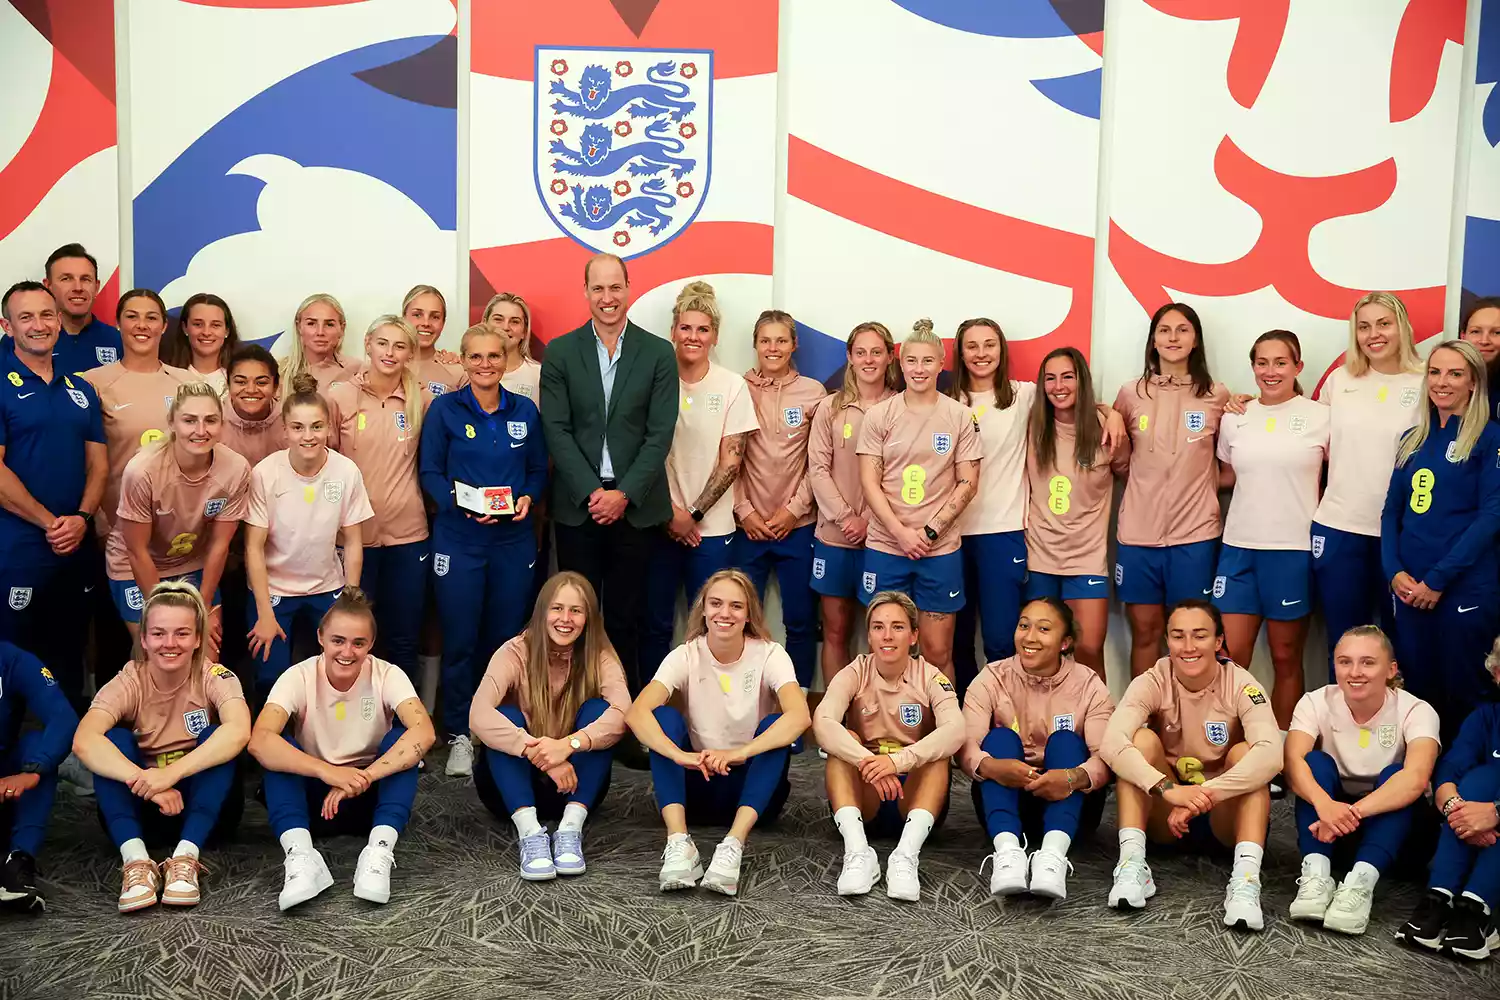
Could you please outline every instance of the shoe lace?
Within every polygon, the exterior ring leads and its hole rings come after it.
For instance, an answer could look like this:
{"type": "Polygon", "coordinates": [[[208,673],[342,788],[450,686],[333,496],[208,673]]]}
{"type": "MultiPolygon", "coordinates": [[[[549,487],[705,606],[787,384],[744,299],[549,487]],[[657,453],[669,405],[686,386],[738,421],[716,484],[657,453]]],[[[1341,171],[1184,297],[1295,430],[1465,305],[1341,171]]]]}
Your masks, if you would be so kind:
{"type": "Polygon", "coordinates": [[[520,841],[523,865],[532,861],[546,859],[550,860],[549,839],[545,829],[537,833],[523,838],[520,841]]]}
{"type": "Polygon", "coordinates": [[[566,854],[581,855],[581,832],[573,830],[560,830],[555,833],[556,847],[556,854],[566,854]]]}
{"type": "Polygon", "coordinates": [[[293,849],[286,854],[285,861],[285,867],[287,876],[292,879],[298,879],[308,874],[313,865],[313,856],[310,852],[299,849],[293,849]]]}
{"type": "Polygon", "coordinates": [[[1331,903],[1331,907],[1346,912],[1353,912],[1363,907],[1371,897],[1371,889],[1366,885],[1345,883],[1338,888],[1331,903]]]}
{"type": "Polygon", "coordinates": [[[387,875],[396,865],[393,853],[389,849],[367,846],[361,853],[360,866],[376,874],[387,875]]]}
{"type": "Polygon", "coordinates": [[[473,757],[473,752],[472,743],[469,737],[465,735],[454,736],[449,742],[449,745],[452,749],[451,753],[464,754],[473,757]]]}
{"type": "Polygon", "coordinates": [[[1260,896],[1260,884],[1258,878],[1251,876],[1244,876],[1236,875],[1230,879],[1226,891],[1226,902],[1231,900],[1239,902],[1258,904],[1260,896]]]}
{"type": "Polygon", "coordinates": [[[918,865],[917,858],[903,853],[893,852],[889,857],[887,863],[888,876],[896,879],[913,878],[917,877],[918,865]]]}
{"type": "Polygon", "coordinates": [[[1329,876],[1318,874],[1308,874],[1297,877],[1296,882],[1298,886],[1297,898],[1315,898],[1321,896],[1332,887],[1333,879],[1329,876]]]}
{"type": "Polygon", "coordinates": [[[142,886],[151,886],[154,878],[158,871],[158,866],[149,860],[139,860],[128,863],[124,866],[123,877],[124,890],[128,890],[142,886]]]}
{"type": "Polygon", "coordinates": [[[864,873],[870,868],[873,860],[871,851],[867,849],[862,849],[857,851],[847,851],[844,856],[844,868],[858,873],[864,873]]]}
{"type": "Polygon", "coordinates": [[[199,859],[190,855],[179,855],[168,859],[162,863],[161,868],[165,882],[168,886],[177,882],[194,882],[198,873],[208,873],[208,869],[201,863],[199,859]]]}
{"type": "Polygon", "coordinates": [[[685,861],[689,854],[692,843],[690,839],[685,839],[674,841],[669,841],[665,846],[662,857],[664,864],[681,863],[685,861]]]}
{"type": "Polygon", "coordinates": [[[740,863],[744,851],[738,843],[726,840],[717,845],[711,865],[721,867],[734,867],[740,863]]]}
{"type": "Polygon", "coordinates": [[[1116,882],[1129,882],[1144,885],[1149,876],[1149,870],[1144,860],[1132,857],[1123,859],[1116,865],[1113,875],[1116,882]]]}
{"type": "Polygon", "coordinates": [[[1034,873],[1039,867],[1042,872],[1050,875],[1057,874],[1065,868],[1068,874],[1073,874],[1073,867],[1070,861],[1064,856],[1052,850],[1040,849],[1032,855],[1031,863],[1034,873]]]}

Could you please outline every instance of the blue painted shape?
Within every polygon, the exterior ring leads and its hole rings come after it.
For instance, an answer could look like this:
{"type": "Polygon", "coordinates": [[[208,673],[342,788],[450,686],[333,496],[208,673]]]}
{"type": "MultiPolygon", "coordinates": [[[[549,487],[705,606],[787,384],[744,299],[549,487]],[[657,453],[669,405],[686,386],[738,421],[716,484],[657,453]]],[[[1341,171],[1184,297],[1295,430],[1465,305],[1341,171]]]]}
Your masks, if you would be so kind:
{"type": "Polygon", "coordinates": [[[798,372],[822,382],[846,363],[847,353],[844,341],[826,334],[799,321],[797,325],[798,346],[794,356],[798,372]]]}
{"type": "Polygon", "coordinates": [[[1007,38],[1052,38],[1073,35],[1074,31],[1059,17],[1049,0],[891,0],[898,6],[928,21],[971,33],[1007,38]]]}
{"type": "Polygon", "coordinates": [[[1466,219],[1464,248],[1462,285],[1464,290],[1478,296],[1491,296],[1500,295],[1500,221],[1471,216],[1466,219]]]}
{"type": "MultiPolygon", "coordinates": [[[[1500,84],[1500,4],[1500,0],[1484,0],[1481,9],[1477,51],[1476,82],[1480,84],[1500,84]]],[[[1500,85],[1491,90],[1481,114],[1484,135],[1492,147],[1500,146],[1500,85]]]]}
{"type": "Polygon", "coordinates": [[[1058,105],[1082,116],[1096,120],[1100,120],[1102,93],[1102,68],[1073,75],[1032,81],[1033,86],[1042,94],[1058,105]]]}
{"type": "Polygon", "coordinates": [[[255,177],[225,175],[234,164],[258,152],[283,155],[303,166],[339,167],[372,176],[402,191],[443,230],[457,230],[457,188],[456,110],[409,101],[372,86],[354,76],[358,72],[394,63],[442,42],[440,35],[390,40],[339,54],[278,82],[229,113],[187,149],[133,201],[136,284],[158,289],[185,273],[192,256],[207,245],[231,235],[259,231],[255,205],[264,183],[255,177]]]}

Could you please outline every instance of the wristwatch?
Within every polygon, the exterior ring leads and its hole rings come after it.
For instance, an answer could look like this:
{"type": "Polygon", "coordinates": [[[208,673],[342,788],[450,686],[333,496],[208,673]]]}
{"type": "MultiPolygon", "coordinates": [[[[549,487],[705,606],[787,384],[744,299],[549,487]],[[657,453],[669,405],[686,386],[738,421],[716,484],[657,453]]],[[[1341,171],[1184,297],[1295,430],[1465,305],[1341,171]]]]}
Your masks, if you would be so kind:
{"type": "Polygon", "coordinates": [[[1159,796],[1177,785],[1169,776],[1161,780],[1150,788],[1150,794],[1159,796]]]}
{"type": "Polygon", "coordinates": [[[79,510],[73,515],[79,517],[85,521],[86,526],[92,526],[94,518],[93,514],[87,511],[79,510]]]}
{"type": "Polygon", "coordinates": [[[929,525],[925,525],[923,530],[929,541],[936,542],[940,534],[929,525]]]}
{"type": "Polygon", "coordinates": [[[569,739],[569,745],[573,751],[577,752],[582,750],[582,743],[578,736],[575,735],[569,739]]]}
{"type": "Polygon", "coordinates": [[[705,512],[694,506],[688,509],[688,511],[691,517],[694,522],[701,522],[705,516],[705,512]]]}

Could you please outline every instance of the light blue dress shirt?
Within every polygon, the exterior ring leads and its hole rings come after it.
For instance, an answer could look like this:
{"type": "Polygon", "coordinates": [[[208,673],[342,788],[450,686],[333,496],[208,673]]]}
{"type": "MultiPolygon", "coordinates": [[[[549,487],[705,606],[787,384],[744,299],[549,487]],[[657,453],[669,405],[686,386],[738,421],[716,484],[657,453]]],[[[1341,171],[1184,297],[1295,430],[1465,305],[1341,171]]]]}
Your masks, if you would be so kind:
{"type": "MultiPolygon", "coordinates": [[[[602,387],[607,414],[619,360],[623,352],[624,329],[622,329],[612,357],[591,321],[591,327],[594,331],[598,363],[601,374],[602,387]]],[[[606,433],[604,437],[600,466],[600,478],[606,480],[614,479],[615,475],[606,433]]]]}

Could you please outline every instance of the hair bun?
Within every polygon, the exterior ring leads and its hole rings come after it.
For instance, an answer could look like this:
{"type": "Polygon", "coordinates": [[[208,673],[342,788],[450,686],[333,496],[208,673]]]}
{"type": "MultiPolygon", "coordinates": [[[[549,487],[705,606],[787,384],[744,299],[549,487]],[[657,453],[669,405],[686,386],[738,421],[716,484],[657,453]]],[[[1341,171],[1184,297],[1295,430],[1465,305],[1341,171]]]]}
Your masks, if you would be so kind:
{"type": "Polygon", "coordinates": [[[913,326],[913,332],[924,334],[934,332],[934,322],[929,318],[925,317],[916,321],[913,326]]]}
{"type": "Polygon", "coordinates": [[[319,389],[316,377],[309,372],[302,372],[293,378],[291,385],[293,393],[298,395],[309,394],[317,394],[319,389]]]}

